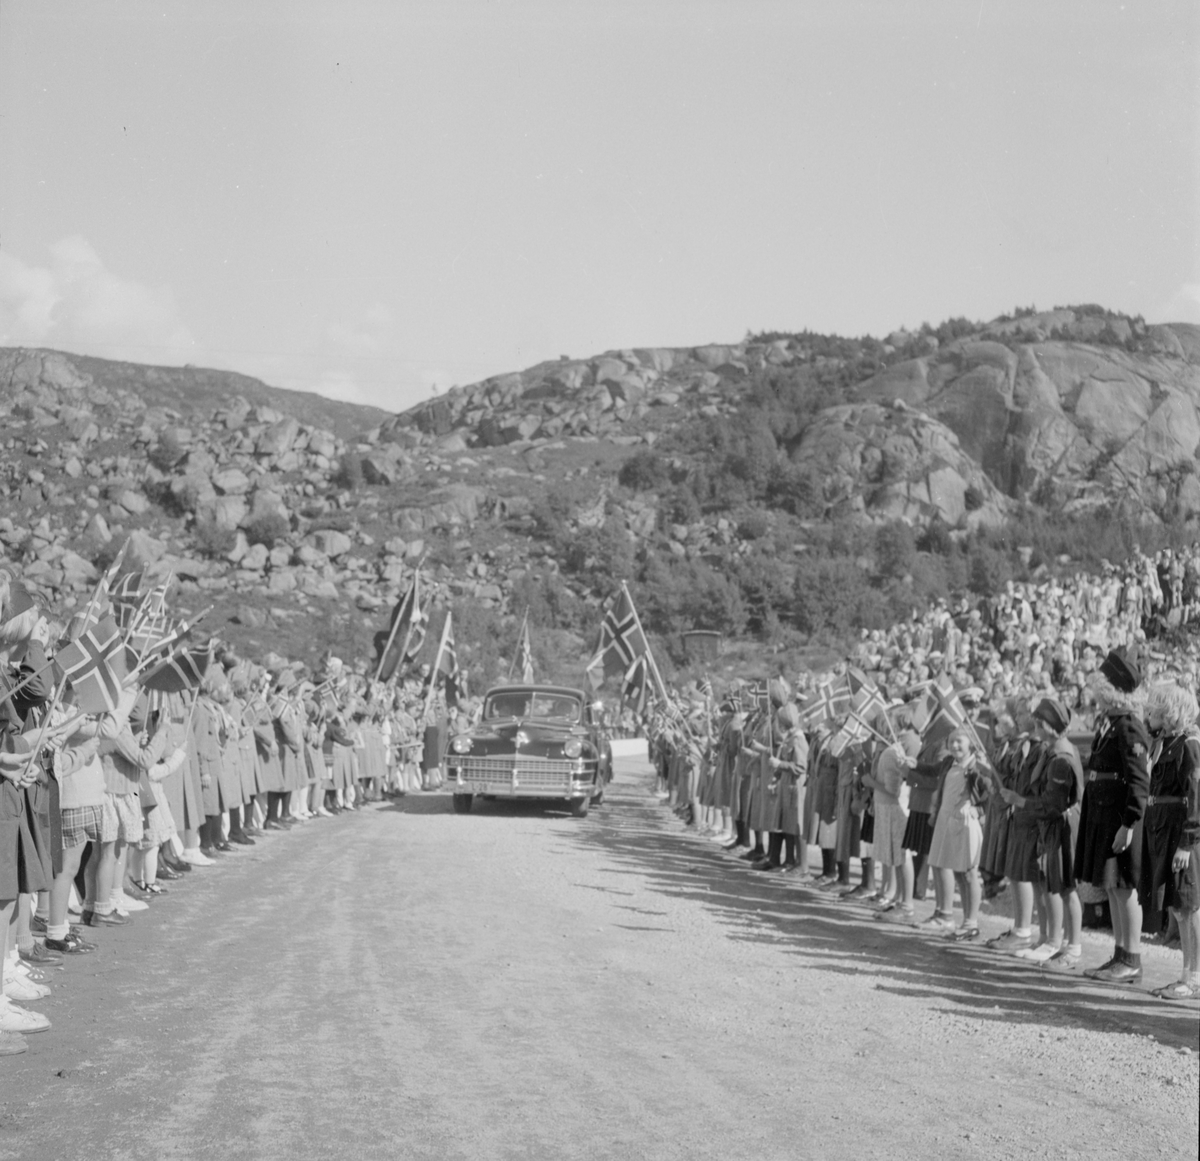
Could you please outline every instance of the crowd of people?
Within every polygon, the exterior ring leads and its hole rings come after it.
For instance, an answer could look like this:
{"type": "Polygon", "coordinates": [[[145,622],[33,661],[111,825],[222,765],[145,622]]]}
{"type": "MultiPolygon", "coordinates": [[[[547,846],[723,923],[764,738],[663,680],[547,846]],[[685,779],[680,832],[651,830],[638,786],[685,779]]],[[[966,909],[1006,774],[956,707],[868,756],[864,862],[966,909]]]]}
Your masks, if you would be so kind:
{"type": "Polygon", "coordinates": [[[363,807],[363,803],[439,785],[441,756],[458,709],[447,707],[442,693],[420,681],[377,684],[330,656],[317,671],[270,653],[258,664],[216,644],[189,653],[196,687],[164,692],[138,680],[155,669],[144,665],[113,690],[111,710],[82,713],[79,692],[56,662],[87,630],[87,616],[57,622],[14,577],[0,570],[0,940],[3,944],[3,985],[0,991],[0,1056],[25,1052],[27,1035],[51,1029],[38,1003],[50,994],[51,970],[102,948],[106,929],[137,922],[137,914],[195,874],[281,832],[363,807]]]}
{"type": "MultiPolygon", "coordinates": [[[[717,699],[708,681],[655,705],[640,724],[626,705],[610,723],[615,735],[645,728],[666,797],[693,824],[758,871],[790,875],[874,908],[877,918],[961,941],[977,940],[984,891],[1009,890],[1014,925],[991,946],[1053,972],[1083,972],[1083,905],[1106,901],[1114,936],[1113,954],[1084,974],[1113,983],[1137,983],[1143,931],[1177,930],[1184,962],[1180,979],[1156,992],[1169,1001],[1200,999],[1200,733],[1196,724],[1198,663],[1185,649],[1163,647],[1162,632],[1200,617],[1200,550],[1144,556],[1075,583],[1014,584],[979,606],[938,606],[885,633],[866,633],[851,658],[828,673],[732,685],[717,699]],[[918,920],[914,904],[933,895],[933,914],[918,920]],[[809,846],[820,850],[820,872],[810,874],[809,846]],[[861,882],[850,882],[853,859],[861,860],[861,882]]],[[[0,568],[0,937],[3,942],[0,1056],[25,1051],[25,1036],[51,1028],[37,1004],[50,993],[50,970],[101,948],[105,928],[128,924],[195,873],[271,836],[394,795],[437,787],[448,735],[469,721],[469,709],[449,708],[433,677],[381,684],[329,657],[315,670],[271,653],[257,663],[214,641],[179,655],[182,684],[155,684],[146,657],[172,657],[168,633],[119,673],[87,664],[106,593],[69,619],[57,620],[14,576],[0,568]],[[99,709],[76,673],[114,683],[99,709]],[[85,659],[73,670],[64,660],[72,649],[85,659]]]]}
{"type": "MultiPolygon", "coordinates": [[[[987,945],[1054,973],[1077,973],[1108,983],[1133,985],[1142,979],[1142,933],[1172,933],[1183,952],[1181,977],[1154,994],[1171,1001],[1200,1000],[1200,734],[1196,696],[1179,671],[1147,681],[1134,638],[1102,653],[1068,702],[1042,677],[1014,687],[955,686],[951,673],[968,682],[974,674],[952,636],[936,670],[842,666],[822,678],[733,684],[717,700],[705,682],[654,706],[646,721],[661,794],[696,828],[757,871],[780,874],[874,908],[876,919],[962,942],[980,941],[980,908],[987,886],[1010,893],[1013,927],[987,945]],[[1115,942],[1109,959],[1089,967],[1083,963],[1084,904],[1106,901],[1115,942]],[[914,903],[933,896],[933,914],[918,919],[914,903]],[[820,848],[820,871],[809,860],[809,847],[820,848]],[[861,862],[861,882],[850,881],[854,859],[861,862]],[[903,671],[914,683],[902,687],[895,679],[903,671]]],[[[1007,615],[1026,595],[1014,589],[994,607],[1007,615]]]]}
{"type": "Polygon", "coordinates": [[[875,673],[881,687],[899,692],[945,671],[961,686],[980,686],[989,702],[1052,691],[1073,710],[1087,703],[1086,680],[1112,648],[1137,649],[1152,669],[1194,689],[1200,681],[1200,660],[1191,649],[1170,642],[1169,632],[1200,620],[1200,542],[1185,549],[1164,549],[1151,556],[1137,551],[1120,565],[1106,565],[1100,574],[1025,582],[1008,582],[998,595],[976,601],[940,602],[885,631],[864,631],[854,655],[855,664],[875,673]]]}

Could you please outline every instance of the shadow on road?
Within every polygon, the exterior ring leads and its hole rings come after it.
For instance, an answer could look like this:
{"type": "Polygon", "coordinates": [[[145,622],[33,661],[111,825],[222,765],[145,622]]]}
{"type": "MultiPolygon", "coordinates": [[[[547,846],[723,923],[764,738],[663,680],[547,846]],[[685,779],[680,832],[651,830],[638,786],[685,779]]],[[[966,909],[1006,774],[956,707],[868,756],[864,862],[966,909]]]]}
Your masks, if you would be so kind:
{"type": "MultiPolygon", "coordinates": [[[[482,800],[476,796],[468,816],[484,818],[538,817],[559,818],[572,817],[564,801],[550,799],[543,800],[533,799],[507,800],[502,799],[482,800]]],[[[452,794],[445,790],[436,791],[411,793],[400,798],[392,799],[380,807],[381,811],[417,815],[453,814],[452,794]]]]}
{"type": "MultiPolygon", "coordinates": [[[[643,875],[651,889],[673,898],[695,900],[714,913],[732,939],[767,944],[795,956],[802,970],[833,975],[868,975],[881,978],[876,988],[899,995],[952,1001],[967,1015],[982,1020],[1151,1035],[1168,1046],[1198,1047],[1197,1007],[1163,1002],[1141,990],[1109,988],[1078,977],[1059,977],[977,945],[952,944],[909,928],[880,924],[864,908],[786,878],[756,873],[710,844],[684,834],[668,807],[627,784],[610,786],[605,804],[568,834],[572,842],[599,849],[628,870],[610,869],[611,873],[643,875]]],[[[655,932],[663,928],[630,928],[655,932]]]]}

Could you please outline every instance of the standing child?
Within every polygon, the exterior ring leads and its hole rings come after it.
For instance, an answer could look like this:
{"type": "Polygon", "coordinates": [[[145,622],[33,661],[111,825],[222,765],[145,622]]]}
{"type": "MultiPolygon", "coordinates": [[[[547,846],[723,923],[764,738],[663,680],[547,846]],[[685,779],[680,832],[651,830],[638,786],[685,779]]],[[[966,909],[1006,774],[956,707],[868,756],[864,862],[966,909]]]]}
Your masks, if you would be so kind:
{"type": "Polygon", "coordinates": [[[946,935],[960,942],[979,938],[979,909],[981,901],[981,884],[978,869],[982,845],[982,829],[979,809],[988,794],[988,783],[976,766],[977,757],[973,740],[968,730],[959,728],[948,737],[947,746],[951,760],[938,789],[932,813],[935,821],[928,862],[941,879],[942,896],[949,907],[956,881],[960,892],[964,913],[963,923],[946,935]]]}

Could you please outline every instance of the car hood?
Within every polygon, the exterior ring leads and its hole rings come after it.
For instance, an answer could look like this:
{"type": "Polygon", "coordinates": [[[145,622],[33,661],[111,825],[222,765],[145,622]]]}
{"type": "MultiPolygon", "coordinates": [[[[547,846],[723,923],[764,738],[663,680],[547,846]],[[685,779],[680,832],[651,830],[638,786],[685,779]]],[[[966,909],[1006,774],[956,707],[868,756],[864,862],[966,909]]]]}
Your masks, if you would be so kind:
{"type": "Polygon", "coordinates": [[[508,743],[513,746],[560,743],[570,736],[586,737],[586,730],[581,726],[547,720],[506,718],[493,720],[478,726],[470,731],[471,739],[480,742],[508,743]],[[523,735],[519,743],[517,737],[518,733],[523,735]]]}

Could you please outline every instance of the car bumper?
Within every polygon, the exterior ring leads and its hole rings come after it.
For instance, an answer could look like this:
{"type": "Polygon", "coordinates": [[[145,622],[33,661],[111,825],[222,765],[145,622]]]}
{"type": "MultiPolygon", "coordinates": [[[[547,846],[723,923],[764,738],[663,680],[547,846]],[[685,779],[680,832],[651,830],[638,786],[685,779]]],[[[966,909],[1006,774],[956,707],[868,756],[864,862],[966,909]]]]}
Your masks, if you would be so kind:
{"type": "Polygon", "coordinates": [[[505,771],[493,769],[481,770],[452,761],[447,762],[447,788],[457,794],[485,795],[498,798],[524,799],[580,799],[594,796],[597,788],[596,769],[578,768],[563,771],[533,770],[523,769],[519,766],[505,771]]]}

